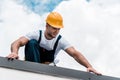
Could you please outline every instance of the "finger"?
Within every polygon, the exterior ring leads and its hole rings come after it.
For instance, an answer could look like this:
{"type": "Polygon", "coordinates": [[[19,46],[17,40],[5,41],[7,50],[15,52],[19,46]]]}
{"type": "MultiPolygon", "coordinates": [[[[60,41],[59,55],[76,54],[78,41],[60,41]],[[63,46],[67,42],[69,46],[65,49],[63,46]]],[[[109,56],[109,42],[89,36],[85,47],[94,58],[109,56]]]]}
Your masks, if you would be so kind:
{"type": "Polygon", "coordinates": [[[11,55],[10,55],[6,57],[8,60],[11,60],[11,55]]]}
{"type": "Polygon", "coordinates": [[[102,75],[102,74],[98,72],[94,69],[89,69],[91,68],[87,69],[87,72],[91,72],[96,74],[97,75],[102,75]]]}
{"type": "Polygon", "coordinates": [[[8,61],[11,59],[7,57],[8,61]]]}
{"type": "Polygon", "coordinates": [[[14,55],[10,55],[6,57],[9,59],[7,60],[12,60],[10,61],[14,60],[15,56],[14,58],[14,55]]]}
{"type": "Polygon", "coordinates": [[[93,72],[97,75],[102,75],[100,72],[95,71],[93,72]]]}
{"type": "Polygon", "coordinates": [[[19,59],[18,55],[15,59],[19,59]]]}
{"type": "Polygon", "coordinates": [[[12,58],[13,56],[13,54],[10,54],[6,57],[8,58],[12,58]]]}
{"type": "Polygon", "coordinates": [[[103,75],[102,74],[98,72],[96,74],[99,76],[103,75]]]}
{"type": "Polygon", "coordinates": [[[11,61],[15,59],[11,58],[8,58],[7,57],[8,61],[11,61]]]}
{"type": "Polygon", "coordinates": [[[11,61],[15,60],[13,59],[15,58],[11,58],[11,61]]]}

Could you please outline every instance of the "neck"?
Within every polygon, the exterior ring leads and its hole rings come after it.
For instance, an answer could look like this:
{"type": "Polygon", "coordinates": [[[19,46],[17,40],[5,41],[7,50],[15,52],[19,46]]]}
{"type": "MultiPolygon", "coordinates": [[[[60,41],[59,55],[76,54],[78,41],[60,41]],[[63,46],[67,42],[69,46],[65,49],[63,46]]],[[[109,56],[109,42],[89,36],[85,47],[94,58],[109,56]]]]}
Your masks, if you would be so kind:
{"type": "Polygon", "coordinates": [[[46,30],[44,34],[45,36],[45,38],[49,40],[54,39],[46,33],[48,32],[46,30]]]}

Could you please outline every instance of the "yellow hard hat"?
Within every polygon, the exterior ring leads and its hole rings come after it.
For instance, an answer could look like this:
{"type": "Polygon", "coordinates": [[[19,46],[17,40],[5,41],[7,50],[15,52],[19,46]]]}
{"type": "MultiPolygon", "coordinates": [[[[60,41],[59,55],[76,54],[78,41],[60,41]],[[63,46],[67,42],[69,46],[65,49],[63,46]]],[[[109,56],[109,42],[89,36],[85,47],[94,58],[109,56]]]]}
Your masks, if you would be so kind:
{"type": "Polygon", "coordinates": [[[47,23],[53,27],[58,28],[63,28],[63,21],[62,17],[59,13],[55,12],[51,12],[47,17],[46,19],[46,23],[47,23]]]}

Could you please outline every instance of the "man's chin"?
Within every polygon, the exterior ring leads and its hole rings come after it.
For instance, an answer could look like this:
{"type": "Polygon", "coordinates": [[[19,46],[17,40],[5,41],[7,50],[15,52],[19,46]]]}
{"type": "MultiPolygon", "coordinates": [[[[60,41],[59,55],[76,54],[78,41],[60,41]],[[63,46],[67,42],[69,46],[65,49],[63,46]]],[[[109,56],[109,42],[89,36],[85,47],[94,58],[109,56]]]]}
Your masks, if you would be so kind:
{"type": "Polygon", "coordinates": [[[51,36],[54,38],[57,36],[55,35],[51,36]]]}
{"type": "Polygon", "coordinates": [[[54,39],[56,36],[53,36],[54,39]]]}

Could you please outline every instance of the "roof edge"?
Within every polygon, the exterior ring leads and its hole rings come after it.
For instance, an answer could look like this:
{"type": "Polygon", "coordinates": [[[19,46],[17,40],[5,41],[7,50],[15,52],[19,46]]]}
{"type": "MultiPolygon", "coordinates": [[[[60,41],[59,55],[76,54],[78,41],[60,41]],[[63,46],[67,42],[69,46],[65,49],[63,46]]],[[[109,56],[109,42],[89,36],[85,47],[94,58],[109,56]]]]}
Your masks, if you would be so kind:
{"type": "Polygon", "coordinates": [[[47,64],[42,64],[33,62],[18,60],[14,59],[16,60],[11,61],[4,57],[0,57],[0,67],[8,68],[13,69],[20,70],[24,71],[37,73],[39,74],[43,74],[55,76],[62,77],[72,78],[86,80],[120,80],[120,78],[118,78],[102,75],[103,76],[98,76],[94,74],[87,72],[81,71],[70,69],[60,67],[45,65],[47,64]]]}

